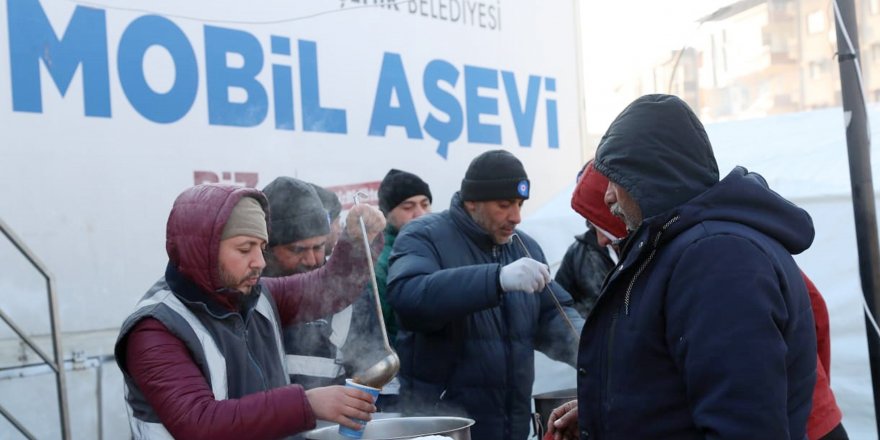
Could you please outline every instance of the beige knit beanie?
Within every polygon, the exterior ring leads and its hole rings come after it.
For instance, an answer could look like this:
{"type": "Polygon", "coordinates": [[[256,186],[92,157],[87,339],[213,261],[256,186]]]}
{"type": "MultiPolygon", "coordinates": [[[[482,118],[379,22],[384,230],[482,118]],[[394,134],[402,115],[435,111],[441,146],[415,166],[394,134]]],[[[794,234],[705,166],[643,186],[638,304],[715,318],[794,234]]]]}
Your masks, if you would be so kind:
{"type": "Polygon", "coordinates": [[[255,198],[245,196],[241,199],[233,209],[224,227],[221,240],[224,240],[235,236],[244,235],[259,238],[264,240],[268,240],[268,236],[265,215],[265,213],[260,204],[255,198]]]}

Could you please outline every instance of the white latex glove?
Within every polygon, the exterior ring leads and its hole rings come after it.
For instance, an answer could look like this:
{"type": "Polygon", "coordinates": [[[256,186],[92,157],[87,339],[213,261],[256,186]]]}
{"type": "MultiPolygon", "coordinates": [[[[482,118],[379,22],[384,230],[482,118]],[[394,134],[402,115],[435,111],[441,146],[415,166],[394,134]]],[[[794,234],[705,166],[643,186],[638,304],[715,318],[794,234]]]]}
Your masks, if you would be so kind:
{"type": "Polygon", "coordinates": [[[551,278],[548,266],[531,258],[523,257],[501,268],[499,276],[501,287],[505,292],[518,291],[523,291],[529,293],[539,292],[550,282],[551,278]]]}

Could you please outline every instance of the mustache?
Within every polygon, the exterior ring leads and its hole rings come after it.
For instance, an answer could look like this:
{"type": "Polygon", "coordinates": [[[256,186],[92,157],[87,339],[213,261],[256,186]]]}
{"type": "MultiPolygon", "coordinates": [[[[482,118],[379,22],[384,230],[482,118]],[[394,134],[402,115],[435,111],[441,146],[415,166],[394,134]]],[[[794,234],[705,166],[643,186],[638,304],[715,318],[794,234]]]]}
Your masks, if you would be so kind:
{"type": "Polygon", "coordinates": [[[262,270],[260,269],[254,269],[241,279],[242,283],[247,280],[253,278],[258,278],[261,276],[262,270]]]}
{"type": "Polygon", "coordinates": [[[619,204],[620,203],[614,203],[610,208],[610,212],[615,216],[620,218],[624,218],[624,214],[619,204]]]}

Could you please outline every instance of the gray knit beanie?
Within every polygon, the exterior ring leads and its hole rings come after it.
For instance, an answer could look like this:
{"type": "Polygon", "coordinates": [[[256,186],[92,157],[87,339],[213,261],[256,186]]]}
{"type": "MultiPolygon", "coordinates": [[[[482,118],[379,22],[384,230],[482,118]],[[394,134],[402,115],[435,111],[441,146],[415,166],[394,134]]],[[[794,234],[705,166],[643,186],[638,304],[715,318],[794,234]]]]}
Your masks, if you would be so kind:
{"type": "Polygon", "coordinates": [[[315,190],[309,183],[290,177],[279,177],[262,189],[269,202],[269,217],[270,231],[268,245],[270,247],[280,244],[290,243],[322,235],[327,235],[330,231],[328,214],[315,190]]]}
{"type": "Polygon", "coordinates": [[[325,209],[328,213],[331,221],[332,221],[339,217],[342,208],[341,203],[337,195],[333,192],[315,184],[309,183],[316,192],[320,199],[325,209]]]}

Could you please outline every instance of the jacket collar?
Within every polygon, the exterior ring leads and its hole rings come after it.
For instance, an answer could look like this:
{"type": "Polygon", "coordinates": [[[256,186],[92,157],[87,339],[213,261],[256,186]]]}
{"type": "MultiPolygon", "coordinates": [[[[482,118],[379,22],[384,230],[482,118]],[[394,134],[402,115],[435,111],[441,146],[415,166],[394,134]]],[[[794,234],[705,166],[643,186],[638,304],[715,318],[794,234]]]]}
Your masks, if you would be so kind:
{"type": "Polygon", "coordinates": [[[223,289],[213,292],[208,292],[202,289],[194,282],[181,273],[170,261],[166,268],[165,279],[172,292],[182,300],[191,305],[202,309],[216,318],[224,318],[234,314],[240,314],[246,317],[256,304],[259,297],[262,293],[262,286],[259,282],[248,295],[229,289],[223,289]]]}
{"type": "Polygon", "coordinates": [[[466,236],[481,249],[485,251],[489,251],[498,244],[496,244],[493,237],[489,234],[479,225],[472,218],[465,208],[458,191],[453,196],[449,210],[451,217],[458,228],[465,233],[466,236]]]}

